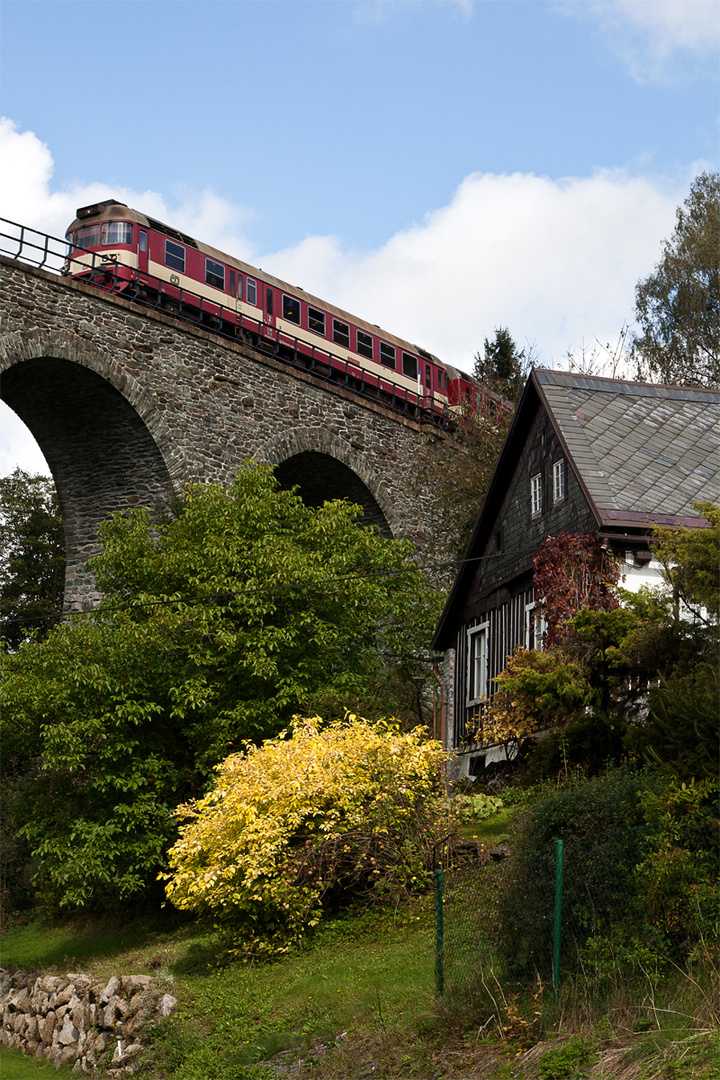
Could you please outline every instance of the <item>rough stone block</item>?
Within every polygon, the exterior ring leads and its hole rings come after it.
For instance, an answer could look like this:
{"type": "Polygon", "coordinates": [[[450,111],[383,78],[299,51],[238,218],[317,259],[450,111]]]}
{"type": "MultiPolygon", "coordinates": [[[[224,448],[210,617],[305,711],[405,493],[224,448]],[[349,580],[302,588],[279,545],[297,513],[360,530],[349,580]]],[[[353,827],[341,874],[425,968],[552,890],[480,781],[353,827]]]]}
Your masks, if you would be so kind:
{"type": "Polygon", "coordinates": [[[164,994],[158,1003],[157,1012],[163,1018],[169,1017],[177,1004],[177,1000],[172,994],[164,994]]]}
{"type": "Polygon", "coordinates": [[[121,989],[121,983],[119,978],[113,975],[102,991],[99,1000],[99,1004],[107,1004],[111,998],[117,995],[118,990],[121,989]]]}
{"type": "Polygon", "coordinates": [[[65,986],[58,989],[55,1003],[56,1007],[68,1004],[71,1000],[74,994],[74,988],[72,984],[67,981],[65,986]]]}
{"type": "Polygon", "coordinates": [[[106,1029],[114,1029],[118,1013],[117,1006],[117,999],[113,996],[103,1010],[101,1020],[101,1026],[106,1029]]]}
{"type": "Polygon", "coordinates": [[[42,1042],[48,1046],[52,1044],[55,1027],[56,1017],[55,1013],[51,1011],[47,1015],[42,1025],[42,1042]]]}

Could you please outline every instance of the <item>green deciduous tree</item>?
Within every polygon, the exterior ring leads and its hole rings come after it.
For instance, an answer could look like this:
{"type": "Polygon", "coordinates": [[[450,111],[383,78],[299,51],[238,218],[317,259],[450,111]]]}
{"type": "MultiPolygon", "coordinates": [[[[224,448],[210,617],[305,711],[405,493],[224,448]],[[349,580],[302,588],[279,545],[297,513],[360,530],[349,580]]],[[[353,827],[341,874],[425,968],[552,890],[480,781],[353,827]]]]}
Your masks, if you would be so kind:
{"type": "Polygon", "coordinates": [[[54,484],[50,476],[32,475],[18,468],[11,475],[0,479],[0,645],[13,650],[31,635],[44,637],[60,616],[62,610],[65,568],[64,531],[54,484]]]}
{"type": "Polygon", "coordinates": [[[23,805],[22,827],[37,860],[37,882],[49,902],[71,905],[109,902],[139,894],[155,876],[175,829],[173,811],[179,802],[201,794],[216,764],[248,739],[260,741],[284,728],[296,712],[318,711],[327,716],[348,705],[387,715],[398,710],[406,717],[416,716],[418,688],[432,676],[426,648],[438,613],[438,600],[414,562],[410,543],[385,539],[357,525],[358,509],[340,501],[310,510],[295,493],[280,490],[269,469],[247,466],[228,491],[214,485],[189,489],[175,521],[153,522],[146,510],[114,515],[101,529],[102,550],[93,565],[104,599],[92,616],[55,629],[46,642],[27,644],[3,661],[0,704],[6,751],[35,769],[34,800],[23,805]]]}
{"type": "Polygon", "coordinates": [[[693,617],[709,625],[717,625],[720,614],[720,506],[707,502],[698,502],[694,507],[703,514],[709,524],[710,528],[673,530],[668,528],[657,528],[654,533],[654,548],[663,565],[665,578],[672,589],[674,597],[692,612],[693,617]]]}
{"type": "Polygon", "coordinates": [[[473,374],[480,384],[474,393],[464,398],[453,410],[453,427],[451,437],[429,433],[418,460],[418,474],[421,488],[434,492],[436,519],[434,529],[440,549],[457,556],[463,552],[487,490],[514,414],[514,408],[522,392],[531,363],[531,357],[518,349],[507,328],[498,328],[492,341],[485,339],[483,353],[476,353],[473,374]]]}
{"type": "Polygon", "coordinates": [[[636,316],[642,332],[634,337],[632,347],[640,376],[666,383],[712,386],[720,386],[720,266],[718,255],[720,248],[720,173],[703,173],[694,180],[687,201],[678,209],[675,229],[671,238],[664,243],[662,258],[651,275],[636,286],[636,316]]]}
{"type": "Polygon", "coordinates": [[[441,434],[428,433],[418,459],[417,476],[423,490],[433,492],[435,500],[433,529],[437,549],[442,556],[449,554],[458,557],[463,553],[491,479],[513,415],[512,406],[507,406],[483,412],[477,410],[474,402],[463,402],[456,411],[457,426],[449,437],[441,434]]]}

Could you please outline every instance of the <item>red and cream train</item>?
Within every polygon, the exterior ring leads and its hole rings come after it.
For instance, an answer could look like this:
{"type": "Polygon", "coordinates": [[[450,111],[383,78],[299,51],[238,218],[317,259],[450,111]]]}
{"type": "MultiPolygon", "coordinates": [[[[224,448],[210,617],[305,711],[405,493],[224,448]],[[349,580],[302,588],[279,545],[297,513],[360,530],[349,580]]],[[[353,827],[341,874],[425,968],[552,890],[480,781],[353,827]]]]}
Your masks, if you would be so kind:
{"type": "MultiPolygon", "coordinates": [[[[111,199],[79,209],[65,236],[70,248],[64,273],[200,323],[331,378],[437,422],[464,398],[477,396],[477,386],[471,378],[426,351],[270,275],[111,199]]],[[[481,409],[489,403],[477,401],[481,409]]]]}

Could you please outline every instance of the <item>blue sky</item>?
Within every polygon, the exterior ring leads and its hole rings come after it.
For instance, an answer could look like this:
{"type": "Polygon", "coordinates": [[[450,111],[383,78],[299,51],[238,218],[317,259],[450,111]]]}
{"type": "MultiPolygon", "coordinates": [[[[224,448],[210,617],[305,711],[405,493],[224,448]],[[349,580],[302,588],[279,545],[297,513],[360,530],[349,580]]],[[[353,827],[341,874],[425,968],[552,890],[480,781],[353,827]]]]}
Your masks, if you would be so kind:
{"type": "MultiPolygon", "coordinates": [[[[718,166],[718,4],[712,0],[576,0],[550,3],[543,0],[423,0],[224,0],[124,0],[4,0],[0,5],[0,156],[0,215],[61,234],[79,205],[111,194],[339,304],[468,368],[484,337],[502,324],[544,364],[564,363],[567,355],[614,341],[633,311],[633,284],[652,270],[694,174],[718,166]]],[[[0,474],[17,461],[32,466],[32,446],[5,409],[0,415],[0,474]]]]}

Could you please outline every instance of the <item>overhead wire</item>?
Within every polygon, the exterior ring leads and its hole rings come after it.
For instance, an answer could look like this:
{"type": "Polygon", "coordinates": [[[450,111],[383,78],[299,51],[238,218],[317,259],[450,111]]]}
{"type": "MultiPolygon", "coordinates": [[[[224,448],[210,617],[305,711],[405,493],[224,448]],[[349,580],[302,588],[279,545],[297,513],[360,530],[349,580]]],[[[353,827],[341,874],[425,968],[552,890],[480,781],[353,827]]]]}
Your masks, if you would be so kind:
{"type": "Polygon", "coordinates": [[[428,572],[501,558],[509,558],[534,553],[534,547],[506,553],[501,552],[469,558],[432,563],[422,566],[415,564],[397,568],[379,570],[371,573],[357,574],[290,582],[277,582],[237,589],[225,589],[216,592],[184,595],[153,600],[130,600],[125,603],[103,607],[99,605],[83,611],[67,611],[46,615],[0,618],[0,625],[27,623],[37,623],[57,620],[70,621],[78,617],[111,614],[115,612],[144,608],[229,600],[235,597],[266,592],[280,592],[293,589],[313,588],[322,585],[338,584],[384,577],[395,577],[412,572],[428,572]]]}

